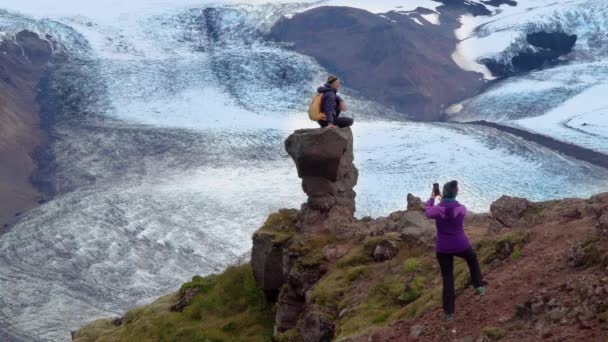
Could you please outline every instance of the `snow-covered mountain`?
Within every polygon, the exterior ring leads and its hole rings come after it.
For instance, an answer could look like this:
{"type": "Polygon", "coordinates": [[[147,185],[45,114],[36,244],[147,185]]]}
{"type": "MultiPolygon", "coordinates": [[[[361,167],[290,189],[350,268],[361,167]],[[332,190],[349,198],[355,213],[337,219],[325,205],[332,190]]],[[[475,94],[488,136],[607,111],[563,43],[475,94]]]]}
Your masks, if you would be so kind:
{"type": "MultiPolygon", "coordinates": [[[[40,86],[42,109],[53,136],[48,162],[41,169],[55,195],[52,200],[22,215],[18,223],[0,236],[0,330],[18,340],[68,340],[70,331],[95,318],[122,314],[127,309],[171,291],[192,275],[214,273],[240,257],[250,248],[250,236],[268,214],[282,207],[298,207],[302,202],[295,170],[283,149],[283,140],[293,129],[314,126],[303,113],[311,94],[328,72],[318,61],[264,36],[279,19],[324,5],[359,5],[393,25],[392,14],[410,18],[416,26],[442,26],[442,3],[433,1],[335,1],[308,3],[296,1],[213,1],[190,0],[82,1],[4,0],[0,6],[0,28],[6,40],[25,28],[51,38],[58,53],[47,78],[40,86]],[[428,10],[412,12],[421,6],[428,10]]],[[[380,216],[405,207],[408,191],[424,197],[431,183],[458,178],[463,187],[462,200],[474,211],[485,211],[493,200],[505,193],[537,200],[594,194],[608,186],[608,171],[490,128],[453,123],[422,123],[393,120],[404,116],[360,95],[357,89],[347,88],[343,93],[355,118],[355,162],[361,171],[357,192],[357,216],[380,216]]],[[[507,116],[511,107],[527,108],[526,121],[558,109],[581,96],[594,99],[593,88],[583,86],[601,82],[602,55],[579,50],[578,42],[569,62],[545,70],[514,76],[491,85],[485,92],[464,102],[454,120],[498,119],[497,112],[517,124],[524,121],[522,116],[507,116]]],[[[451,1],[492,16],[462,17],[464,27],[457,33],[472,37],[447,52],[461,67],[488,73],[478,59],[500,56],[510,44],[505,38],[503,48],[478,54],[470,41],[485,47],[483,27],[497,37],[506,30],[498,24],[519,6],[451,1]]],[[[589,138],[585,146],[604,148],[601,107],[593,107],[578,115],[579,133],[589,138]]],[[[517,39],[526,25],[517,24],[510,39],[517,39]]],[[[545,129],[566,129],[557,124],[545,129]]],[[[575,32],[586,41],[582,29],[575,32]]]]}
{"type": "MultiPolygon", "coordinates": [[[[454,107],[458,113],[451,118],[458,121],[483,120],[496,121],[547,135],[605,153],[608,152],[608,103],[605,94],[608,71],[608,23],[606,19],[608,12],[608,3],[600,0],[560,1],[527,0],[518,2],[517,6],[503,5],[495,15],[487,17],[463,17],[464,26],[457,32],[462,41],[459,45],[455,55],[467,62],[461,65],[471,70],[481,70],[485,68],[477,62],[489,59],[507,63],[516,55],[533,47],[526,42],[526,34],[538,32],[559,32],[578,36],[572,52],[561,57],[556,64],[546,68],[516,75],[494,82],[484,92],[454,107]]],[[[485,70],[486,77],[492,77],[489,71],[485,70]]]]}

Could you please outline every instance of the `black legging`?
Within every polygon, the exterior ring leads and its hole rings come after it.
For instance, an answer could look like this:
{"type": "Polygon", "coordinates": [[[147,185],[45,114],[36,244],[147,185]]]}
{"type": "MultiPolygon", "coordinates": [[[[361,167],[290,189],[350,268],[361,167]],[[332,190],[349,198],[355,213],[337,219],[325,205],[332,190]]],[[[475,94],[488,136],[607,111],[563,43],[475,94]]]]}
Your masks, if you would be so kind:
{"type": "MultiPolygon", "coordinates": [[[[354,119],[347,117],[338,117],[334,119],[334,125],[340,127],[338,128],[343,128],[352,126],[354,122],[354,119]]],[[[328,122],[324,121],[320,121],[318,122],[321,127],[325,127],[328,126],[328,122]]]]}
{"type": "Polygon", "coordinates": [[[454,314],[455,308],[455,293],[453,267],[453,257],[456,256],[466,260],[474,287],[477,288],[483,286],[481,271],[474,249],[470,248],[460,253],[436,253],[440,265],[443,282],[443,309],[446,314],[454,314]]]}

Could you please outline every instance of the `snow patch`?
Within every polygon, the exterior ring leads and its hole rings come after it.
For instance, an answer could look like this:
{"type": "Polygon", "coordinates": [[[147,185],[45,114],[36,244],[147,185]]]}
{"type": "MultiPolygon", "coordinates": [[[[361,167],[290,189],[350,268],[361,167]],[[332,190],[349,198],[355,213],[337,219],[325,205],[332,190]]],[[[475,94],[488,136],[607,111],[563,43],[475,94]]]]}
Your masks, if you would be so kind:
{"type": "Polygon", "coordinates": [[[435,13],[432,13],[428,14],[421,14],[422,17],[426,20],[432,24],[436,25],[440,25],[440,23],[439,14],[435,13]]]}
{"type": "Polygon", "coordinates": [[[411,19],[418,24],[422,26],[423,26],[423,23],[417,18],[410,17],[410,19],[411,19]]]}

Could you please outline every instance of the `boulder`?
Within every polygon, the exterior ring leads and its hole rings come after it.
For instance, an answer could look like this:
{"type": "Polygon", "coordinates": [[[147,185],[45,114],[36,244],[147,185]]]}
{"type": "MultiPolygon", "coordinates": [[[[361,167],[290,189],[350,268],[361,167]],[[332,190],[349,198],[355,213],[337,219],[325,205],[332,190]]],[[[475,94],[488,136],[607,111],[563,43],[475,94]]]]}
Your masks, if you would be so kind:
{"type": "Polygon", "coordinates": [[[276,308],[277,308],[274,325],[274,334],[276,335],[294,328],[297,324],[300,317],[305,308],[305,301],[303,297],[299,296],[293,291],[289,290],[282,292],[278,300],[276,308]]]}
{"type": "Polygon", "coordinates": [[[410,193],[408,193],[407,198],[407,210],[409,211],[413,210],[418,211],[420,211],[424,210],[423,204],[422,200],[418,197],[417,197],[410,193]]]}
{"type": "Polygon", "coordinates": [[[329,342],[333,340],[335,328],[333,321],[322,312],[317,309],[313,308],[311,310],[305,313],[303,318],[299,321],[298,328],[304,342],[329,342]]]}
{"type": "Polygon", "coordinates": [[[251,264],[254,277],[258,286],[264,290],[270,300],[274,301],[280,289],[286,281],[286,274],[284,263],[284,249],[294,233],[294,227],[293,226],[299,217],[299,211],[284,209],[269,216],[263,227],[262,227],[252,236],[253,244],[251,252],[251,264]]]}
{"type": "Polygon", "coordinates": [[[531,202],[526,199],[508,196],[503,196],[491,204],[490,211],[493,217],[502,224],[507,227],[512,227],[523,217],[525,212],[531,207],[531,202]]]}
{"type": "Polygon", "coordinates": [[[285,276],[283,272],[283,247],[275,244],[271,235],[263,234],[256,234],[254,237],[251,258],[251,263],[255,280],[259,287],[264,290],[269,299],[276,299],[279,290],[285,282],[285,276]]]}
{"type": "Polygon", "coordinates": [[[191,287],[193,288],[182,289],[180,290],[179,295],[179,299],[177,303],[172,306],[171,306],[170,310],[174,312],[182,312],[186,306],[190,305],[190,304],[196,295],[200,292],[200,288],[196,287],[191,287]]]}
{"type": "Polygon", "coordinates": [[[392,259],[392,258],[398,254],[399,250],[399,246],[396,241],[386,239],[378,243],[375,248],[373,253],[373,257],[376,262],[380,262],[392,259]]]}

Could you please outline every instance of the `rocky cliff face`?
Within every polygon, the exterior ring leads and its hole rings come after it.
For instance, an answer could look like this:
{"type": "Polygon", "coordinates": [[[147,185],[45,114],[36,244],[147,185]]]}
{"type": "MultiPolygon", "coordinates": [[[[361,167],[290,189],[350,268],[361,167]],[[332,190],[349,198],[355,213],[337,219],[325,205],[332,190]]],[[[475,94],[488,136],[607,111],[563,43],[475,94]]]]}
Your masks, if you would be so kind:
{"type": "Polygon", "coordinates": [[[608,335],[608,192],[588,199],[569,199],[536,203],[520,198],[504,196],[495,202],[488,214],[469,214],[465,223],[467,233],[476,251],[487,283],[487,295],[482,298],[474,296],[465,262],[456,260],[454,274],[458,294],[456,321],[441,322],[441,279],[434,253],[434,223],[424,217],[420,199],[408,194],[407,209],[382,218],[353,218],[357,170],[353,163],[351,129],[296,130],[284,144],[295,163],[308,199],[299,210],[285,209],[271,215],[254,236],[250,263],[207,278],[195,277],[178,292],[145,307],[130,311],[123,318],[97,321],[72,334],[77,341],[127,341],[135,337],[147,339],[174,338],[178,340],[211,339],[227,341],[396,341],[444,341],[448,335],[451,341],[534,341],[544,339],[559,341],[604,341],[608,335]]]}
{"type": "Polygon", "coordinates": [[[380,16],[358,9],[342,7],[320,7],[281,21],[276,24],[269,35],[271,39],[292,44],[294,49],[314,58],[328,70],[341,76],[347,86],[384,105],[410,115],[413,120],[438,120],[443,109],[449,105],[476,93],[482,84],[480,75],[460,69],[451,58],[457,41],[453,31],[459,26],[458,19],[461,14],[480,11],[477,7],[455,2],[447,2],[440,6],[437,13],[423,9],[412,12],[391,12],[380,16]],[[441,25],[434,25],[422,17],[430,12],[440,16],[441,25]]]}
{"type": "MultiPolygon", "coordinates": [[[[408,195],[408,211],[394,213],[386,218],[357,220],[353,216],[356,175],[352,155],[352,137],[349,130],[298,130],[286,140],[286,147],[297,166],[308,200],[300,210],[281,211],[273,216],[254,236],[251,264],[256,281],[276,304],[274,338],[279,341],[311,341],[352,340],[360,341],[409,340],[436,341],[447,327],[439,321],[440,285],[439,273],[432,253],[434,225],[423,217],[420,199],[408,195]],[[395,328],[380,329],[392,321],[395,328]]],[[[524,325],[528,336],[539,334],[588,338],[607,336],[608,332],[601,330],[601,316],[608,308],[608,302],[601,300],[590,309],[587,304],[595,300],[595,294],[563,304],[562,288],[575,286],[572,279],[560,276],[572,273],[588,276],[594,284],[589,291],[603,295],[608,263],[608,241],[594,238],[606,229],[603,222],[608,214],[608,196],[603,195],[587,200],[570,200],[534,203],[522,198],[503,196],[492,205],[491,214],[469,214],[466,224],[490,284],[489,289],[497,293],[488,296],[488,307],[477,301],[466,309],[457,327],[457,336],[485,340],[497,334],[509,335],[516,325],[524,325]],[[519,318],[529,300],[540,302],[545,309],[535,319],[519,318]],[[570,250],[567,243],[549,244],[543,238],[556,239],[570,238],[570,244],[585,246],[591,238],[595,247],[574,247],[570,250]],[[557,329],[551,317],[557,316],[556,310],[570,315],[557,329]],[[525,277],[543,279],[533,286],[521,283],[525,277]],[[500,307],[502,317],[494,317],[490,311],[500,307]],[[516,300],[507,299],[505,291],[518,294],[516,300]],[[548,255],[559,244],[559,257],[548,255]],[[488,317],[481,317],[473,312],[487,310],[488,317]],[[553,280],[551,273],[559,274],[560,284],[553,280]],[[588,265],[584,268],[572,269],[569,265],[588,265]],[[593,267],[601,273],[595,276],[589,267],[593,267]],[[520,266],[520,275],[511,274],[520,266]],[[572,227],[565,231],[554,226],[572,227]]],[[[464,293],[470,282],[464,264],[458,264],[456,274],[458,290],[464,293]]]]}
{"type": "Polygon", "coordinates": [[[13,222],[18,214],[35,206],[37,202],[42,200],[43,196],[30,181],[30,177],[35,173],[36,165],[33,155],[37,147],[44,146],[46,138],[40,127],[39,109],[36,101],[37,91],[36,86],[46,70],[47,63],[51,60],[52,50],[50,44],[33,33],[26,31],[18,33],[13,39],[6,39],[0,42],[0,166],[0,224],[0,228],[13,222]]]}

